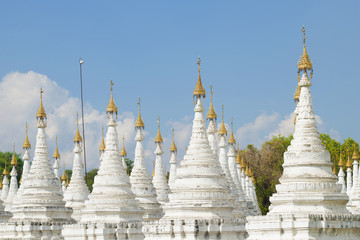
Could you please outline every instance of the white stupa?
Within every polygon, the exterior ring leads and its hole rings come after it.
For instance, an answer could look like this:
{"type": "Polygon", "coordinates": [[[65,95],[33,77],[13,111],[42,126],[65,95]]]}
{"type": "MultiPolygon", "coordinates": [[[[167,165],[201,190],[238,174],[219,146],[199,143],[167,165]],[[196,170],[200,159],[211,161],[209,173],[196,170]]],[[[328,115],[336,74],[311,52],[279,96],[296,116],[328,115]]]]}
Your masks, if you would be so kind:
{"type": "Polygon", "coordinates": [[[18,163],[17,160],[15,150],[15,143],[14,146],[14,150],[11,162],[12,169],[10,173],[11,178],[9,190],[6,200],[4,202],[6,212],[7,211],[11,211],[11,207],[14,199],[18,190],[17,173],[16,167],[18,163]]]}
{"type": "Polygon", "coordinates": [[[158,221],[145,225],[144,231],[153,235],[145,239],[235,239],[244,239],[245,235],[244,228],[245,218],[234,219],[232,213],[234,209],[232,203],[229,202],[230,196],[230,190],[225,176],[218,160],[211,148],[207,136],[204,115],[204,110],[201,99],[205,96],[205,91],[202,85],[200,77],[200,60],[199,63],[199,76],[197,84],[194,91],[194,96],[196,105],[194,109],[195,113],[193,124],[191,140],[185,155],[177,169],[177,173],[174,186],[169,196],[169,202],[164,206],[165,216],[158,221]]]}
{"type": "Polygon", "coordinates": [[[339,169],[338,176],[338,180],[337,182],[342,185],[341,191],[342,193],[346,193],[345,175],[345,174],[343,170],[344,165],[345,167],[345,162],[343,162],[341,152],[340,154],[339,169]]]}
{"type": "Polygon", "coordinates": [[[41,99],[39,108],[36,115],[38,128],[34,158],[31,168],[23,184],[24,189],[18,205],[12,207],[13,216],[9,221],[2,235],[3,238],[32,239],[61,239],[62,224],[67,224],[75,222],[71,217],[72,210],[66,207],[58,180],[55,176],[50,163],[45,131],[47,125],[46,116],[42,101],[42,90],[40,90],[40,95],[41,99]]]}
{"type": "Polygon", "coordinates": [[[136,196],[136,198],[139,202],[140,207],[142,207],[145,212],[143,216],[144,221],[152,220],[156,220],[162,217],[163,213],[162,209],[159,203],[156,198],[157,197],[156,192],[151,179],[145,165],[144,151],[143,142],[144,138],[143,131],[145,125],[142,119],[140,111],[140,97],[139,100],[139,114],[135,123],[136,135],[135,139],[136,141],[135,154],[134,165],[130,177],[131,189],[136,196]]]}
{"type": "Polygon", "coordinates": [[[73,212],[72,217],[77,221],[79,221],[81,217],[81,211],[84,207],[85,200],[88,200],[89,190],[86,184],[85,180],[83,163],[82,158],[82,143],[83,143],[81,135],[79,131],[78,122],[77,123],[77,128],[76,133],[74,139],[74,156],[72,172],[71,179],[69,184],[64,194],[64,199],[66,202],[66,206],[72,208],[73,212]]]}
{"type": "Polygon", "coordinates": [[[105,152],[106,147],[104,139],[104,128],[102,128],[102,136],[101,143],[99,148],[99,152],[100,158],[99,157],[100,162],[102,161],[104,152],[105,152]]]}
{"type": "Polygon", "coordinates": [[[351,213],[355,214],[360,215],[360,178],[358,165],[358,161],[360,158],[358,153],[354,147],[354,152],[352,158],[354,162],[354,168],[353,172],[354,180],[354,184],[352,190],[352,194],[351,201],[350,205],[351,205],[350,209],[351,213]]]}
{"type": "Polygon", "coordinates": [[[332,173],[331,166],[330,155],[321,141],[320,136],[317,130],[310,89],[311,83],[307,73],[309,70],[312,74],[312,64],[305,49],[305,36],[304,38],[304,48],[303,55],[298,64],[299,72],[304,71],[300,83],[301,90],[299,100],[297,107],[297,116],[294,137],[290,145],[284,154],[283,173],[279,183],[276,187],[277,192],[270,199],[271,204],[269,213],[265,216],[253,216],[247,217],[248,222],[246,226],[249,235],[248,240],[257,239],[264,239],[268,240],[277,239],[360,239],[360,217],[352,216],[346,208],[348,198],[346,194],[341,192],[341,185],[336,183],[338,178],[332,173]]]}
{"type": "Polygon", "coordinates": [[[7,175],[9,175],[9,173],[6,168],[6,162],[5,160],[5,164],[3,172],[2,187],[1,195],[0,200],[4,202],[5,202],[6,199],[8,195],[9,191],[9,180],[7,175]]]}
{"type": "Polygon", "coordinates": [[[175,182],[176,177],[177,161],[177,157],[176,159],[177,153],[177,149],[174,138],[175,137],[175,133],[174,129],[172,130],[173,134],[172,145],[171,144],[170,151],[171,156],[170,159],[170,165],[169,180],[169,184],[170,190],[172,189],[175,182]]]}
{"type": "Polygon", "coordinates": [[[166,173],[163,162],[162,158],[163,152],[162,148],[163,140],[160,130],[160,119],[159,117],[158,124],[158,130],[157,134],[155,138],[156,149],[154,153],[156,154],[154,175],[152,181],[153,184],[155,188],[157,196],[157,201],[161,204],[163,204],[169,201],[168,196],[169,192],[170,194],[170,189],[166,180],[166,173]]]}
{"type": "Polygon", "coordinates": [[[24,182],[27,181],[27,177],[30,170],[30,153],[31,145],[28,138],[28,126],[26,122],[26,136],[23,145],[24,153],[22,158],[23,162],[23,169],[22,174],[20,180],[20,186],[13,200],[12,205],[13,206],[19,204],[19,203],[21,196],[22,193],[24,189],[24,182]]]}
{"type": "Polygon", "coordinates": [[[117,117],[117,108],[114,102],[113,95],[113,84],[111,80],[111,95],[109,103],[106,110],[108,118],[108,130],[106,136],[106,148],[99,169],[98,173],[95,177],[92,192],[88,195],[89,200],[85,201],[85,206],[82,211],[81,219],[77,225],[64,226],[63,234],[65,239],[110,239],[111,237],[121,239],[132,239],[136,240],[145,238],[142,232],[142,216],[144,212],[135,198],[135,194],[131,191],[131,187],[129,177],[126,172],[121,161],[120,150],[118,144],[118,134],[116,128],[117,124],[114,119],[116,113],[117,117]]]}

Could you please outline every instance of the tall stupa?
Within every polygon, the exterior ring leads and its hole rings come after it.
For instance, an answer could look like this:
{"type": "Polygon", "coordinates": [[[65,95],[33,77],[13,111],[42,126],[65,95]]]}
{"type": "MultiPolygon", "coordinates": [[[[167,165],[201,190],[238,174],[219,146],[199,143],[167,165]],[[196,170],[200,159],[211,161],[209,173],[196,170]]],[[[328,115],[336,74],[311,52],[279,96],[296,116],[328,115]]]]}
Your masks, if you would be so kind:
{"type": "Polygon", "coordinates": [[[303,72],[299,83],[300,89],[300,94],[296,109],[297,113],[294,137],[284,155],[283,174],[276,188],[277,192],[270,199],[271,204],[269,213],[265,216],[247,217],[248,222],[246,226],[249,236],[248,240],[261,239],[271,240],[276,239],[360,239],[359,216],[352,216],[346,208],[346,204],[349,200],[347,195],[341,192],[341,184],[337,184],[337,177],[332,173],[330,155],[322,143],[317,129],[310,90],[312,74],[312,64],[306,50],[305,43],[305,30],[303,27],[304,39],[303,54],[298,64],[299,74],[303,72]]]}
{"type": "Polygon", "coordinates": [[[42,100],[43,92],[41,88],[40,93],[40,105],[36,114],[38,131],[36,138],[36,144],[33,163],[25,181],[23,183],[24,190],[20,197],[19,204],[12,207],[13,216],[4,230],[3,238],[12,238],[15,236],[19,239],[61,239],[61,231],[64,224],[74,223],[74,219],[71,218],[72,209],[65,207],[65,200],[64,202],[60,184],[53,171],[50,162],[46,138],[45,130],[47,126],[47,119],[42,100]]]}
{"type": "Polygon", "coordinates": [[[81,218],[78,224],[65,226],[63,232],[64,239],[111,239],[111,236],[117,236],[118,239],[128,239],[139,240],[144,238],[142,231],[142,217],[144,213],[143,209],[139,207],[139,202],[135,199],[135,195],[131,190],[130,180],[122,164],[118,142],[117,124],[114,118],[118,112],[113,97],[113,83],[111,80],[111,95],[109,103],[106,109],[108,120],[108,130],[106,136],[106,146],[97,176],[95,176],[93,187],[93,191],[88,196],[89,200],[85,201],[85,205],[81,213],[81,218]]]}
{"type": "Polygon", "coordinates": [[[195,113],[193,124],[191,139],[184,158],[178,167],[175,181],[172,191],[169,195],[169,202],[164,205],[165,216],[160,220],[145,224],[144,230],[153,236],[145,238],[148,239],[240,239],[244,239],[246,234],[244,230],[245,218],[234,219],[232,213],[234,209],[233,203],[229,202],[230,196],[230,190],[217,157],[214,153],[210,146],[206,130],[204,115],[204,109],[202,100],[205,96],[205,90],[202,84],[200,76],[200,58],[198,62],[199,77],[193,95],[195,102],[195,113]]]}

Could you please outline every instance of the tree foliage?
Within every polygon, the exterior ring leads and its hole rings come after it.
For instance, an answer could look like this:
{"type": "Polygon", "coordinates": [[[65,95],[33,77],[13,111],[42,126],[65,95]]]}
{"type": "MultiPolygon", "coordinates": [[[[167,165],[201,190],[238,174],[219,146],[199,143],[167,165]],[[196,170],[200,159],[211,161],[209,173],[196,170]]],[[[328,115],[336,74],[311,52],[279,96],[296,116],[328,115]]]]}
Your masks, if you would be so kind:
{"type": "MultiPolygon", "coordinates": [[[[10,173],[12,168],[10,162],[11,164],[11,160],[14,153],[12,152],[0,152],[0,172],[1,176],[2,176],[5,165],[5,161],[6,163],[6,168],[9,173],[10,173]]],[[[15,153],[15,155],[17,159],[18,164],[16,167],[17,173],[18,173],[17,177],[18,183],[20,180],[23,167],[23,161],[20,157],[20,154],[15,153]]]]}

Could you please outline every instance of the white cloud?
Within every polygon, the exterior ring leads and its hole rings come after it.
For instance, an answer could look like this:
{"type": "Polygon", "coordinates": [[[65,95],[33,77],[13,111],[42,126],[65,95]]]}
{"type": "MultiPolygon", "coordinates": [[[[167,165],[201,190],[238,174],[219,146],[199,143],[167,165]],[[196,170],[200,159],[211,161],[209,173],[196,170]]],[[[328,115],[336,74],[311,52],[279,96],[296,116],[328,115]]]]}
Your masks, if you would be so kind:
{"type": "Polygon", "coordinates": [[[267,140],[269,140],[274,136],[280,135],[287,136],[288,136],[294,132],[294,119],[295,115],[296,114],[292,113],[288,115],[277,124],[277,128],[273,131],[267,136],[267,140]]]}

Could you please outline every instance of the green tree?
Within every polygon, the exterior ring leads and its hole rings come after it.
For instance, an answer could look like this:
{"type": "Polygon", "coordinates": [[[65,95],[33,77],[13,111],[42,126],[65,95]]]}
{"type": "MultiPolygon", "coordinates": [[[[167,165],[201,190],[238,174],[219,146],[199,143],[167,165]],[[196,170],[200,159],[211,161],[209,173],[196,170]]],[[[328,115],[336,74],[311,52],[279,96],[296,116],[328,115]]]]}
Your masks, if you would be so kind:
{"type": "Polygon", "coordinates": [[[66,168],[65,173],[68,178],[69,183],[70,182],[72,175],[72,170],[68,169],[67,170],[66,168]]]}
{"type": "Polygon", "coordinates": [[[98,169],[92,169],[91,171],[87,172],[87,180],[86,182],[90,192],[92,192],[93,189],[94,179],[98,172],[98,169]]]}
{"type": "Polygon", "coordinates": [[[133,160],[129,159],[130,158],[125,158],[125,162],[127,166],[127,170],[126,171],[128,175],[129,176],[130,176],[133,168],[133,164],[134,164],[133,160]]]}

